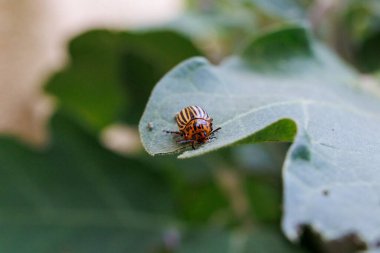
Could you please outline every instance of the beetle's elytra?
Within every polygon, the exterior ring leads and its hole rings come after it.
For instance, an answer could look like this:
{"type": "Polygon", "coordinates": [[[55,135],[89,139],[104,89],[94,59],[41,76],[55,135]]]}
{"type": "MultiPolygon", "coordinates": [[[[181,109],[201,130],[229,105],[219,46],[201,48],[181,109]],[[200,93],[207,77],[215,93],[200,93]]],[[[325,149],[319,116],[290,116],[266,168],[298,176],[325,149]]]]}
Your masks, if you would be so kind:
{"type": "Polygon", "coordinates": [[[164,132],[177,135],[183,137],[183,139],[177,141],[177,143],[191,143],[192,148],[195,149],[195,144],[197,143],[202,144],[213,138],[213,134],[217,131],[221,129],[220,127],[214,130],[213,131],[212,123],[213,119],[209,116],[205,110],[198,106],[189,106],[184,108],[178,113],[176,115],[175,119],[178,125],[179,131],[166,131],[164,132]]]}

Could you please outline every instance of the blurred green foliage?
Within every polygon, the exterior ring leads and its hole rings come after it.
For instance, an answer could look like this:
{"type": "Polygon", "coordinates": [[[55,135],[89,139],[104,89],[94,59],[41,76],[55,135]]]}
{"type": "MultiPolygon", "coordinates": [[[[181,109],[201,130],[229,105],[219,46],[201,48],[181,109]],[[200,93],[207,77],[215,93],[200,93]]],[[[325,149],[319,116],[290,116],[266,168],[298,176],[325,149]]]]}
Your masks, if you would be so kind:
{"type": "Polygon", "coordinates": [[[250,175],[246,174],[247,193],[255,204],[254,214],[261,220],[269,222],[267,226],[250,228],[239,232],[240,225],[229,225],[233,218],[229,206],[229,201],[213,178],[210,170],[217,170],[213,165],[202,159],[181,162],[170,158],[160,158],[153,164],[150,158],[142,155],[136,158],[119,156],[106,149],[84,128],[79,125],[73,117],[59,111],[52,120],[51,127],[52,133],[51,144],[44,150],[36,151],[10,138],[0,138],[1,191],[0,216],[1,228],[0,251],[5,252],[237,252],[232,249],[237,247],[245,252],[253,250],[260,252],[294,252],[295,248],[287,243],[273,226],[273,221],[279,220],[279,213],[271,210],[279,210],[278,195],[269,185],[278,185],[278,180],[270,182],[250,180],[250,175]],[[268,198],[276,197],[262,203],[262,198],[268,198]],[[191,170],[202,170],[196,174],[191,170]]]}
{"type": "Polygon", "coordinates": [[[117,121],[126,122],[132,124],[137,124],[153,86],[162,76],[179,62],[189,57],[201,54],[189,40],[177,33],[169,31],[131,32],[91,31],[76,38],[70,44],[69,52],[73,56],[67,68],[53,77],[46,86],[46,91],[59,98],[60,108],[75,116],[93,131],[99,131],[106,126],[117,121]]]}

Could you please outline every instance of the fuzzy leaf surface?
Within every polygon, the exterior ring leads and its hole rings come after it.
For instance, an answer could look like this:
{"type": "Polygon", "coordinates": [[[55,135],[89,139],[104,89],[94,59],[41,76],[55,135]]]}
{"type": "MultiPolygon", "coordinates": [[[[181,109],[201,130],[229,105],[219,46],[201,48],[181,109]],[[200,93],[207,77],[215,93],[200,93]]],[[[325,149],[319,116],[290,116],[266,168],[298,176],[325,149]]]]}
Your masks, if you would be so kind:
{"type": "Polygon", "coordinates": [[[188,158],[204,154],[236,143],[278,141],[293,141],[283,166],[284,194],[284,207],[283,228],[289,239],[296,240],[300,235],[300,226],[308,224],[326,240],[334,240],[353,233],[366,243],[368,248],[375,249],[380,239],[380,169],[380,131],[380,100],[363,90],[358,84],[356,73],[335,57],[333,53],[311,38],[304,28],[290,27],[275,31],[256,39],[238,56],[230,58],[218,66],[212,65],[203,58],[192,58],[182,63],[164,77],[155,87],[140,122],[140,134],[145,148],[151,155],[177,152],[180,147],[171,136],[163,134],[162,130],[178,130],[173,116],[184,107],[190,105],[202,106],[214,120],[214,127],[223,127],[212,141],[193,150],[184,151],[179,157],[188,158]],[[154,123],[154,129],[147,129],[148,122],[154,123]]]}

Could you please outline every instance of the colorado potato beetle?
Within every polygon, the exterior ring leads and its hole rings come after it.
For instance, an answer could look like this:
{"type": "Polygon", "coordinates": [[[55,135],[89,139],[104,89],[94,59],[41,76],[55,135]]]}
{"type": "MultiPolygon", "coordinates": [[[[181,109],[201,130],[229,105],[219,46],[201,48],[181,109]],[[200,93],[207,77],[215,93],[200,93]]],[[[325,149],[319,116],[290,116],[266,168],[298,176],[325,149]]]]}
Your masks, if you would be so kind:
{"type": "Polygon", "coordinates": [[[195,144],[197,143],[202,144],[213,138],[213,134],[222,128],[219,127],[213,131],[212,123],[213,119],[209,116],[205,110],[198,106],[189,106],[184,108],[176,114],[175,119],[178,125],[179,131],[168,131],[164,130],[164,132],[174,134],[183,137],[183,139],[177,141],[177,143],[191,143],[192,148],[195,149],[195,144]]]}

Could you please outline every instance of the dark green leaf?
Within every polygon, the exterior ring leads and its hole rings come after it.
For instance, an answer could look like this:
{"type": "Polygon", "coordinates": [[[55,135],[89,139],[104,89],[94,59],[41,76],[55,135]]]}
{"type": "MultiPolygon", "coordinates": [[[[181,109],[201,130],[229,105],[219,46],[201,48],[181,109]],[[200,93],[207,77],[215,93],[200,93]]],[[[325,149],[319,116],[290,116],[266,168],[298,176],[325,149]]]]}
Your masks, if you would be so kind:
{"type": "Polygon", "coordinates": [[[187,236],[187,240],[184,244],[182,249],[178,252],[183,253],[190,253],[194,252],[201,253],[226,253],[235,252],[250,253],[254,252],[261,253],[290,253],[305,252],[292,246],[279,234],[279,231],[270,227],[265,228],[257,227],[252,232],[240,231],[227,232],[219,229],[217,229],[198,231],[195,233],[189,233],[187,236]]]}
{"type": "Polygon", "coordinates": [[[0,252],[123,252],[127,251],[146,252],[151,246],[160,241],[163,231],[174,222],[173,197],[166,179],[158,172],[136,160],[121,158],[104,149],[90,136],[63,116],[56,116],[53,121],[53,138],[51,146],[47,150],[40,152],[31,150],[12,140],[3,138],[0,141],[0,171],[1,175],[0,208],[0,221],[1,227],[0,252]]]}
{"type": "Polygon", "coordinates": [[[374,72],[380,70],[380,64],[379,60],[380,50],[379,44],[380,46],[380,32],[373,34],[362,42],[358,50],[356,57],[357,57],[357,61],[358,67],[361,71],[366,72],[374,72]]]}
{"type": "Polygon", "coordinates": [[[191,56],[200,55],[199,51],[185,38],[176,33],[168,31],[154,31],[142,33],[136,33],[101,31],[91,31],[73,40],[70,45],[70,53],[72,58],[69,66],[63,71],[54,76],[47,86],[47,91],[54,95],[58,98],[61,107],[80,120],[91,129],[98,131],[117,120],[122,120],[132,124],[137,124],[152,88],[162,75],[179,62],[191,56]]]}
{"type": "Polygon", "coordinates": [[[35,151],[12,139],[0,137],[0,236],[0,252],[14,253],[41,252],[71,252],[75,253],[114,252],[158,253],[165,252],[197,252],[220,253],[233,248],[240,243],[247,252],[252,252],[258,248],[269,249],[263,252],[278,252],[277,249],[289,250],[294,248],[280,236],[278,231],[272,231],[268,234],[259,229],[250,240],[252,229],[238,233],[226,228],[213,229],[209,221],[216,212],[228,208],[228,204],[215,183],[210,182],[210,177],[192,175],[183,180],[181,172],[187,165],[194,170],[208,168],[200,159],[196,164],[189,162],[182,163],[162,160],[157,164],[118,156],[105,149],[94,138],[61,112],[54,117],[51,125],[53,133],[50,146],[45,150],[35,151]],[[198,227],[193,226],[194,221],[198,222],[198,227]],[[271,251],[276,244],[276,251],[271,251]]]}

